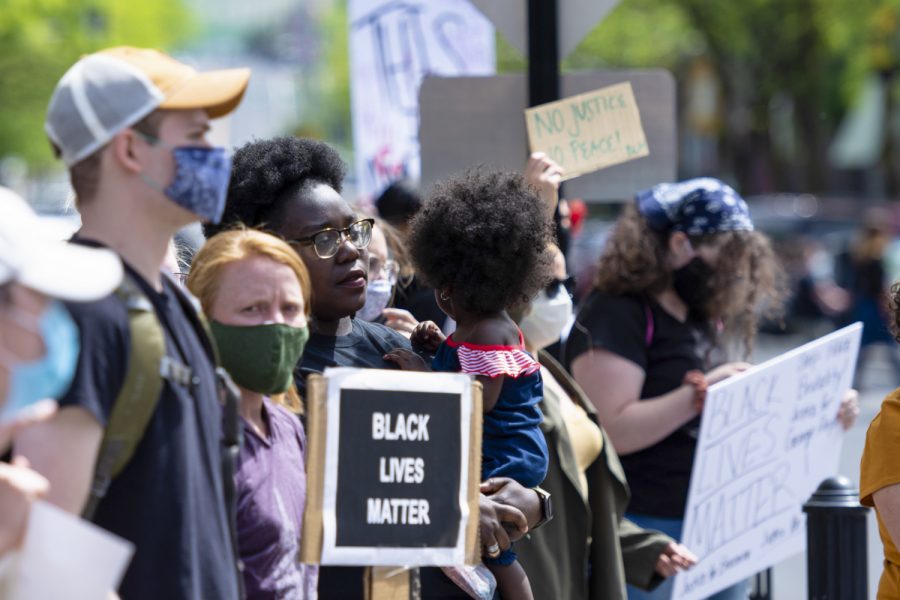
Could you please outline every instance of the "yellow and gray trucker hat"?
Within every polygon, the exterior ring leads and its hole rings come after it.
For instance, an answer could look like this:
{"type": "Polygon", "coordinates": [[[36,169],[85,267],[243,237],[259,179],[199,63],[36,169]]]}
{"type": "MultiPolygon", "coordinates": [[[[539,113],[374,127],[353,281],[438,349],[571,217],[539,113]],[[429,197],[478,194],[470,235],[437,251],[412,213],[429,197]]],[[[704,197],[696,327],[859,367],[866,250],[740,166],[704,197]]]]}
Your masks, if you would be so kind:
{"type": "Polygon", "coordinates": [[[120,131],[136,123],[156,109],[205,109],[211,118],[221,117],[233,111],[241,101],[250,77],[250,69],[242,68],[201,72],[157,50],[128,47],[115,47],[85,56],[69,69],[58,82],[50,101],[45,126],[46,133],[58,149],[65,164],[71,166],[88,157],[106,144],[120,131]]]}

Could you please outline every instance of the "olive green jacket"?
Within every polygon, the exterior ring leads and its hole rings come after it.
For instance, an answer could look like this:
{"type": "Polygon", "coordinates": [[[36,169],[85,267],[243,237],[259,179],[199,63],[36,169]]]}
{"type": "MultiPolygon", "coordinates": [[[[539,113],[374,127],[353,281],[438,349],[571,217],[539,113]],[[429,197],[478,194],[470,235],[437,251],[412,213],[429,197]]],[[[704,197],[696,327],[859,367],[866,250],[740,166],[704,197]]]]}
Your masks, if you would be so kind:
{"type": "MultiPolygon", "coordinates": [[[[561,414],[559,399],[548,394],[545,386],[545,397],[541,405],[544,416],[542,425],[550,456],[548,474],[541,487],[551,493],[554,519],[516,543],[514,548],[528,576],[536,600],[614,600],[626,598],[625,583],[645,589],[656,587],[663,579],[654,571],[657,559],[672,539],[661,533],[641,528],[623,517],[630,494],[618,456],[602,427],[603,445],[602,452],[586,472],[590,492],[586,503],[578,488],[578,468],[561,414]],[[591,566],[588,577],[588,562],[591,566]]],[[[580,404],[596,423],[596,414],[585,394],[558,362],[542,351],[538,359],[551,373],[576,404],[580,404]]]]}

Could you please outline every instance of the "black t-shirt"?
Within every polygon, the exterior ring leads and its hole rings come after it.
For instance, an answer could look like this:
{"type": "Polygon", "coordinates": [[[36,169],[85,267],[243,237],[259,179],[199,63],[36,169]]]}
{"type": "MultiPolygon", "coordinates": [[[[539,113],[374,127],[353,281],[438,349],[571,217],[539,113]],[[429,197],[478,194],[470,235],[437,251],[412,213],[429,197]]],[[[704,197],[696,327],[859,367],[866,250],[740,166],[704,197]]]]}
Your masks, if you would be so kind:
{"type": "MultiPolygon", "coordinates": [[[[305,379],[310,373],[322,373],[326,367],[347,367],[389,369],[397,368],[396,364],[383,360],[384,353],[397,348],[412,349],[409,340],[395,331],[383,325],[353,318],[351,334],[343,336],[330,336],[318,334],[311,334],[300,363],[295,370],[295,381],[302,394],[305,389],[305,379]]],[[[320,567],[318,585],[319,598],[326,599],[359,600],[364,599],[363,572],[361,567],[330,567],[320,567]]],[[[466,594],[448,580],[439,569],[421,569],[422,585],[422,597],[426,599],[469,598],[466,594]]]]}
{"type": "Polygon", "coordinates": [[[446,316],[437,304],[434,289],[424,286],[418,278],[413,278],[409,285],[402,287],[398,286],[394,304],[396,308],[408,310],[418,321],[432,321],[440,325],[446,320],[446,316]]]}
{"type": "MultiPolygon", "coordinates": [[[[237,580],[225,506],[221,468],[221,409],[217,397],[215,376],[206,339],[197,335],[195,316],[189,314],[167,280],[162,294],[156,291],[127,266],[127,271],[152,303],[166,335],[166,355],[192,369],[195,382],[187,387],[165,380],[158,404],[132,459],[110,485],[93,518],[98,525],[134,543],[136,550],[119,590],[123,600],[196,599],[200,598],[237,599],[237,580]]],[[[126,305],[113,294],[96,302],[66,305],[81,330],[81,351],[77,372],[71,388],[60,401],[61,406],[82,406],[105,427],[117,396],[123,385],[129,362],[130,332],[126,305]]]]}
{"type": "MultiPolygon", "coordinates": [[[[601,348],[632,361],[645,371],[645,380],[640,396],[642,400],[663,395],[681,386],[686,372],[695,369],[704,369],[703,352],[704,343],[700,328],[694,324],[680,322],[652,300],[634,296],[611,296],[594,290],[586,300],[567,339],[564,354],[567,367],[580,355],[592,348],[601,348]],[[652,316],[652,324],[648,322],[648,308],[652,316]]],[[[634,513],[671,518],[683,518],[700,420],[698,416],[656,444],[643,450],[620,456],[632,494],[628,510],[634,513]]]]}
{"type": "Polygon", "coordinates": [[[852,290],[858,297],[874,299],[880,300],[886,292],[884,266],[882,259],[867,259],[854,262],[854,277],[852,290]]]}
{"type": "Polygon", "coordinates": [[[301,393],[305,390],[305,380],[308,375],[314,373],[321,373],[328,367],[348,367],[390,369],[398,368],[396,364],[383,360],[384,354],[396,348],[412,349],[409,340],[402,335],[384,325],[353,318],[352,323],[352,332],[344,336],[332,336],[312,333],[307,343],[301,360],[294,373],[296,383],[301,393]]]}

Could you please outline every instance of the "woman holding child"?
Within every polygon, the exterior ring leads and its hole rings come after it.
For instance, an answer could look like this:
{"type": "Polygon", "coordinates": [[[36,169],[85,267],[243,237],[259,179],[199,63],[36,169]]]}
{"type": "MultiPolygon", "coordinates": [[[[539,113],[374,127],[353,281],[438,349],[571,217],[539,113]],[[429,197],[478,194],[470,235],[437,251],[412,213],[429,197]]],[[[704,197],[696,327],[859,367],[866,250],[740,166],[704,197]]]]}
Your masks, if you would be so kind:
{"type": "MultiPolygon", "coordinates": [[[[345,167],[336,152],[327,144],[311,140],[285,137],[251,142],[236,152],[223,223],[225,228],[241,223],[249,227],[261,227],[281,237],[290,244],[309,272],[312,292],[309,342],[295,371],[295,380],[301,389],[306,376],[332,366],[395,368],[384,356],[394,348],[410,348],[407,338],[382,325],[363,321],[353,317],[364,306],[368,273],[367,247],[371,239],[372,221],[357,214],[340,195],[345,167]]],[[[539,495],[509,479],[496,478],[483,491],[480,516],[483,541],[494,535],[518,537],[542,518],[539,495]],[[500,523],[511,524],[508,533],[500,523]]],[[[319,592],[323,598],[363,598],[361,569],[323,567],[320,571],[319,592]]],[[[436,569],[422,569],[422,598],[463,598],[468,597],[436,569]]],[[[496,540],[503,550],[508,546],[508,539],[496,540]]],[[[208,227],[207,234],[218,231],[208,227]]]]}

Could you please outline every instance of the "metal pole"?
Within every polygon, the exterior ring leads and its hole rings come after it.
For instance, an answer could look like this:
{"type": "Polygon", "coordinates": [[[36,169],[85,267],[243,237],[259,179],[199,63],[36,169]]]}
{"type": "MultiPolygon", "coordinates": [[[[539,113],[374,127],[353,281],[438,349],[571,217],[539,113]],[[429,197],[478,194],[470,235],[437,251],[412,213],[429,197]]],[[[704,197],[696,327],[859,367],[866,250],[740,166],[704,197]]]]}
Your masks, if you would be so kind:
{"type": "Polygon", "coordinates": [[[755,575],[753,579],[753,588],[750,595],[749,600],[772,600],[772,570],[769,568],[755,575]]]}
{"type": "Polygon", "coordinates": [[[529,76],[529,107],[559,99],[559,49],[558,0],[528,0],[528,54],[529,76]]]}
{"type": "Polygon", "coordinates": [[[837,477],[824,480],[802,509],[807,515],[808,600],[835,600],[868,598],[867,565],[867,528],[866,521],[868,509],[859,503],[858,490],[847,478],[837,477]]]}

